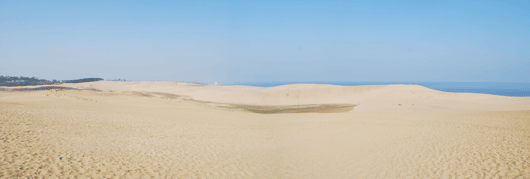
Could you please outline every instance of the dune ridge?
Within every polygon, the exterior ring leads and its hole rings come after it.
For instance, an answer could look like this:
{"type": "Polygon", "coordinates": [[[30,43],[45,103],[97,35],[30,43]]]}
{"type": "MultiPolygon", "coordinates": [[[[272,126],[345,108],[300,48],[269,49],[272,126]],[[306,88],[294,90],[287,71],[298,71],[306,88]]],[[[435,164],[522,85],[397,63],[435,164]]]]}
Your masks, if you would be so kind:
{"type": "Polygon", "coordinates": [[[358,112],[367,111],[401,111],[405,110],[420,111],[443,111],[447,112],[464,111],[491,111],[524,110],[530,108],[529,97],[512,97],[484,94],[443,92],[416,85],[378,85],[356,86],[344,86],[317,84],[297,84],[272,87],[232,86],[201,85],[186,83],[164,82],[113,82],[104,81],[100,82],[73,85],[67,85],[74,88],[92,86],[99,89],[108,90],[140,91],[151,92],[161,92],[187,96],[196,100],[225,103],[259,105],[296,105],[319,104],[361,104],[354,110],[358,112]]]}

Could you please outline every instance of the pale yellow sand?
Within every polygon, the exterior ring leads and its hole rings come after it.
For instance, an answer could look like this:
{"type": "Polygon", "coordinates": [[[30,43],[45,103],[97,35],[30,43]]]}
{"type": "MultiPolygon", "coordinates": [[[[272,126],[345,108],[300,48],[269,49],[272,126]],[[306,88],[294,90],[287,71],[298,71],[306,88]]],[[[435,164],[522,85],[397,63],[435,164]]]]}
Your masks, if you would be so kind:
{"type": "Polygon", "coordinates": [[[414,85],[398,85],[347,87],[328,85],[291,85],[268,88],[240,86],[220,86],[165,82],[102,82],[59,85],[82,89],[98,89],[102,92],[86,90],[54,90],[23,92],[0,92],[0,178],[35,177],[84,178],[530,178],[530,98],[487,95],[445,93],[414,85]],[[260,114],[216,106],[224,103],[243,105],[288,105],[345,104],[356,105],[353,110],[334,113],[304,113],[260,114]]]}

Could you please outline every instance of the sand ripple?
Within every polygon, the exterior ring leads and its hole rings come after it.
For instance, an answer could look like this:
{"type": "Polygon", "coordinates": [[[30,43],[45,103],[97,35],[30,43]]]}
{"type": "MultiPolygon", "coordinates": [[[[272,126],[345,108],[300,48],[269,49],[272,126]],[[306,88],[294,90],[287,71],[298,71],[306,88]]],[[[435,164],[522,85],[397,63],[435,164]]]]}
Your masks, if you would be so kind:
{"type": "Polygon", "coordinates": [[[68,90],[48,90],[29,92],[0,92],[0,178],[202,178],[530,178],[530,111],[472,112],[371,112],[260,114],[214,108],[192,100],[183,100],[179,97],[160,93],[152,96],[129,92],[107,92],[68,90]]]}

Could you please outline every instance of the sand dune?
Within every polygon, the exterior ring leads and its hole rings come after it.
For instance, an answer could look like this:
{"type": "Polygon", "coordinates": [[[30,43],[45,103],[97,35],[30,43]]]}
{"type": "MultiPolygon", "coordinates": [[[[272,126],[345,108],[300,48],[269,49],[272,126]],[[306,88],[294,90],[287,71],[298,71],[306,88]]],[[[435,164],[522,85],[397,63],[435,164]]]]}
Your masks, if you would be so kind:
{"type": "Polygon", "coordinates": [[[299,178],[530,178],[530,97],[507,97],[491,95],[446,93],[415,85],[387,85],[350,87],[329,85],[288,85],[268,88],[241,86],[222,86],[167,82],[101,82],[66,84],[59,86],[86,90],[57,89],[33,91],[0,91],[0,178],[54,177],[61,178],[299,178]],[[351,105],[352,109],[318,113],[312,110],[331,104],[351,105]],[[258,113],[262,106],[268,106],[274,111],[290,111],[293,106],[311,110],[304,113],[258,113]]]}
{"type": "Polygon", "coordinates": [[[187,96],[197,100],[227,103],[261,105],[288,105],[311,104],[362,104],[355,108],[355,111],[370,111],[374,112],[381,111],[385,112],[392,111],[443,111],[447,112],[464,111],[501,111],[524,110],[530,109],[529,97],[509,97],[484,94],[462,93],[450,93],[433,90],[419,85],[379,85],[357,86],[347,86],[304,84],[286,85],[266,88],[262,87],[201,85],[186,83],[164,82],[118,82],[102,81],[104,82],[73,84],[67,86],[75,88],[94,88],[106,90],[138,91],[151,92],[162,92],[187,96]]]}

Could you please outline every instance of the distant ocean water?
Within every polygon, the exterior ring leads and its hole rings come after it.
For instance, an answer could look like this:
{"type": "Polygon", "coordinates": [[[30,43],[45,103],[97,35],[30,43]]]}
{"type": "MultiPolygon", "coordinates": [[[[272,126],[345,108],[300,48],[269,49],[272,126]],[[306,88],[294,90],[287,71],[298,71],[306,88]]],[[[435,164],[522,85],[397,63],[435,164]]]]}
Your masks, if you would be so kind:
{"type": "Polygon", "coordinates": [[[327,84],[347,86],[374,85],[402,84],[414,84],[424,86],[432,89],[446,92],[469,93],[477,93],[498,95],[507,96],[519,96],[530,97],[530,83],[512,83],[490,82],[263,82],[259,83],[234,83],[229,85],[245,85],[249,86],[270,87],[291,84],[327,84]]]}

